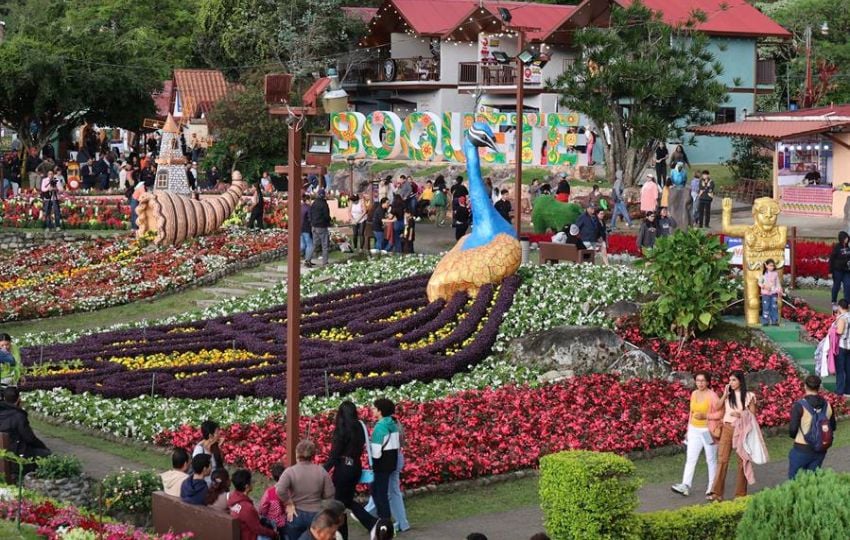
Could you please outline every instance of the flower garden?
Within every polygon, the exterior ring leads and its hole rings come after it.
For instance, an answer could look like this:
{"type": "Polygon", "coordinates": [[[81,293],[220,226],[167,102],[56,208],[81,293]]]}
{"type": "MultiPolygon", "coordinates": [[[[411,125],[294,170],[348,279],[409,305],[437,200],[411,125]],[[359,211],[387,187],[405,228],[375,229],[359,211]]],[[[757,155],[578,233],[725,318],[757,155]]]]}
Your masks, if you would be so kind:
{"type": "Polygon", "coordinates": [[[37,318],[94,310],[148,298],[188,285],[207,275],[223,270],[231,264],[283,248],[286,240],[285,230],[249,231],[237,229],[225,229],[212,235],[191,240],[178,247],[159,247],[138,242],[127,237],[91,240],[62,244],[50,244],[0,258],[0,322],[37,318]]]}
{"type": "MultiPolygon", "coordinates": [[[[403,483],[408,489],[536,467],[541,456],[565,449],[587,449],[625,453],[679,444],[685,433],[689,389],[676,381],[636,379],[622,380],[615,374],[591,374],[545,384],[536,369],[509,363],[502,355],[513,338],[565,324],[616,327],[621,337],[669,360],[674,371],[710,370],[719,389],[731,369],[774,370],[784,379],[775,386],[757,388],[762,426],[775,426],[788,422],[788,403],[802,393],[798,371],[787,357],[762,348],[714,339],[693,339],[683,344],[644,337],[633,323],[615,323],[602,309],[618,301],[636,298],[650,291],[650,281],[644,270],[623,266],[560,265],[522,267],[518,275],[471,298],[461,294],[446,302],[427,304],[423,291],[436,257],[412,256],[333,265],[313,272],[302,283],[303,309],[302,340],[302,431],[315,438],[323,454],[329,449],[334,409],[342,398],[354,399],[366,419],[372,419],[365,405],[380,395],[396,400],[408,437],[403,483]]],[[[91,332],[25,336],[24,361],[28,366],[27,407],[67,422],[165,446],[191,446],[199,436],[199,422],[211,417],[228,426],[224,448],[227,461],[264,472],[284,456],[285,434],[282,400],[284,396],[285,292],[281,283],[260,293],[150,324],[117,325],[91,332]]]]}

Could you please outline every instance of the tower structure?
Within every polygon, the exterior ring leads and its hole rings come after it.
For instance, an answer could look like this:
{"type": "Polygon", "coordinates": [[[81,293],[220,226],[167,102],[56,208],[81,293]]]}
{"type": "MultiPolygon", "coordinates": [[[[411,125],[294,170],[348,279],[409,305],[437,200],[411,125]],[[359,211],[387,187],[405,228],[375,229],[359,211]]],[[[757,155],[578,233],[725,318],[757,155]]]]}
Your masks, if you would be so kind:
{"type": "Polygon", "coordinates": [[[159,154],[156,160],[158,166],[155,183],[155,190],[163,190],[186,195],[192,193],[187,180],[186,168],[187,160],[183,154],[180,142],[180,129],[173,117],[169,114],[164,126],[163,125],[159,154]]]}

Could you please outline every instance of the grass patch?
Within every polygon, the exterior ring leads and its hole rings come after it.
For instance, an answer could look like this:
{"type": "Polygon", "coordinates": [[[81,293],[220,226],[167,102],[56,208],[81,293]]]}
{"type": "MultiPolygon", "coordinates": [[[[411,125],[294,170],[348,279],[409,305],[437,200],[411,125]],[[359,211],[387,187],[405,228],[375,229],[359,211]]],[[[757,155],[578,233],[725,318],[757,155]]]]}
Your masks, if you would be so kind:
{"type": "Polygon", "coordinates": [[[0,520],[0,538],[7,540],[36,540],[43,539],[43,537],[37,534],[35,528],[29,525],[22,524],[20,532],[17,530],[17,526],[15,522],[3,520],[0,520]]]}
{"type": "Polygon", "coordinates": [[[693,176],[694,171],[708,170],[715,183],[716,188],[720,189],[734,184],[734,180],[731,172],[729,168],[722,164],[692,164],[688,170],[689,174],[689,179],[694,177],[693,176]]]}
{"type": "Polygon", "coordinates": [[[427,167],[414,172],[413,177],[419,179],[427,179],[423,177],[425,177],[438,174],[446,170],[450,166],[447,164],[440,164],[427,167]]]}
{"type": "Polygon", "coordinates": [[[376,162],[371,165],[370,170],[374,174],[375,174],[387,171],[396,170],[407,166],[407,164],[403,162],[381,161],[383,162],[376,162]]]}
{"type": "Polygon", "coordinates": [[[330,172],[334,172],[338,171],[343,170],[347,167],[347,163],[343,161],[335,161],[330,164],[328,168],[329,173],[330,172]]]}

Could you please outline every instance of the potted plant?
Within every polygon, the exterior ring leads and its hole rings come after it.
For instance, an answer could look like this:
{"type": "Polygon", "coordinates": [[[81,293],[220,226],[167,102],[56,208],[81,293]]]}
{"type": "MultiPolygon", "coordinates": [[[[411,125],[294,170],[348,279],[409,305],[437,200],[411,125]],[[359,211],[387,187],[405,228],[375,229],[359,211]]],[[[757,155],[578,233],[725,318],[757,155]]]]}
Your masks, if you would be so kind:
{"type": "Polygon", "coordinates": [[[52,455],[47,457],[36,459],[37,469],[27,474],[24,479],[24,487],[50,498],[67,502],[76,506],[91,507],[92,497],[92,482],[91,478],[83,474],[82,462],[74,456],[52,455]]]}
{"type": "Polygon", "coordinates": [[[122,469],[116,473],[106,476],[102,484],[104,504],[109,515],[119,521],[133,524],[138,527],[147,528],[151,526],[152,496],[153,491],[162,490],[162,484],[159,475],[152,471],[126,471],[122,469]]]}

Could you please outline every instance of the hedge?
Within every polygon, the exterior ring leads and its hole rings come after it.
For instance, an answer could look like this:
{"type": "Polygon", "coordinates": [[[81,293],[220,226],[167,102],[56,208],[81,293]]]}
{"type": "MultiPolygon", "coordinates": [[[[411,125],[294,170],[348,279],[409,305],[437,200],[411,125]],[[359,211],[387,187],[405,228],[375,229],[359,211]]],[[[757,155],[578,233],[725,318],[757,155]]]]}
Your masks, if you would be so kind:
{"type": "Polygon", "coordinates": [[[640,538],[646,540],[729,540],[735,538],[738,524],[748,505],[748,498],[739,498],[734,500],[713,504],[706,504],[686,507],[675,510],[667,510],[637,515],[641,525],[640,538]]]}
{"type": "Polygon", "coordinates": [[[581,539],[606,539],[619,540],[637,537],[640,525],[635,513],[638,504],[637,491],[641,481],[636,478],[634,464],[626,458],[610,453],[600,453],[588,451],[567,451],[545,456],[540,459],[540,477],[539,488],[545,528],[554,540],[581,539]]]}

